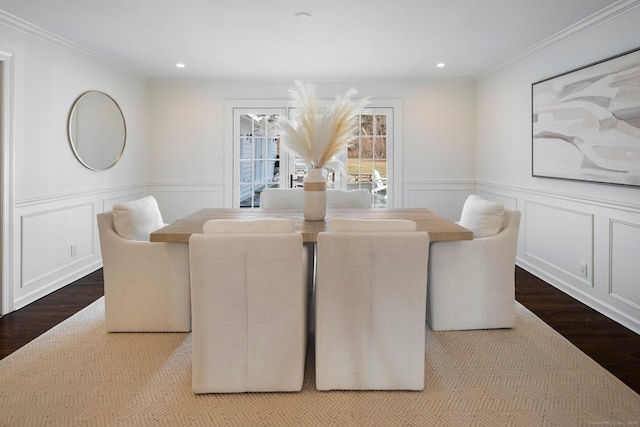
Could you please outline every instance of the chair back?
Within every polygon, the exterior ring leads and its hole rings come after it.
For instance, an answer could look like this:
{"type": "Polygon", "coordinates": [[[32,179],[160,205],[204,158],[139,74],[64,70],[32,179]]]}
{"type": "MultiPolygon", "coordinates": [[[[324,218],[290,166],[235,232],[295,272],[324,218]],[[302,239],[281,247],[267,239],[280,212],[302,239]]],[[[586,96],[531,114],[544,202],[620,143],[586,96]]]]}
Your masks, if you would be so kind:
{"type": "Polygon", "coordinates": [[[329,220],[328,231],[319,233],[317,247],[316,314],[316,386],[319,390],[342,389],[394,389],[419,390],[424,387],[424,346],[428,251],[429,239],[427,232],[416,232],[413,221],[377,220],[329,220]]]}
{"type": "MultiPolygon", "coordinates": [[[[327,208],[332,209],[364,209],[371,208],[372,204],[371,192],[365,189],[349,190],[328,189],[326,195],[327,208]]],[[[300,189],[267,188],[262,191],[260,199],[260,206],[263,208],[277,208],[302,209],[304,205],[304,191],[300,189]]]]}
{"type": "Polygon", "coordinates": [[[261,192],[260,199],[260,208],[276,208],[299,209],[303,209],[304,199],[304,193],[302,189],[267,188],[266,188],[261,192]]]}
{"type": "Polygon", "coordinates": [[[298,391],[302,388],[306,353],[307,315],[307,291],[302,236],[296,232],[294,222],[288,220],[236,221],[214,220],[204,226],[206,233],[192,235],[189,242],[190,250],[192,310],[192,385],[194,393],[298,391]]]}
{"type": "Polygon", "coordinates": [[[332,209],[367,209],[372,207],[372,196],[370,191],[366,189],[343,190],[333,189],[329,189],[327,192],[327,208],[332,209]]]}
{"type": "Polygon", "coordinates": [[[97,220],[103,268],[105,303],[105,327],[108,332],[189,332],[191,328],[191,314],[189,272],[189,249],[185,243],[165,243],[131,240],[121,236],[116,232],[112,210],[97,214],[97,220]]]}
{"type": "Polygon", "coordinates": [[[113,215],[111,211],[108,211],[97,214],[97,222],[100,241],[101,247],[104,241],[106,244],[106,242],[117,235],[114,229],[113,220],[113,215]]]}
{"type": "Polygon", "coordinates": [[[434,242],[430,247],[427,319],[429,325],[433,331],[479,329],[510,328],[515,327],[515,291],[514,274],[521,213],[516,210],[504,209],[501,230],[495,234],[484,237],[477,237],[472,240],[434,242]]]}
{"type": "MultiPolygon", "coordinates": [[[[514,253],[517,248],[517,243],[518,237],[521,218],[521,212],[517,210],[505,209],[504,214],[502,229],[496,236],[503,234],[503,237],[507,239],[511,242],[514,253]]],[[[515,257],[514,262],[515,264],[515,257]]]]}

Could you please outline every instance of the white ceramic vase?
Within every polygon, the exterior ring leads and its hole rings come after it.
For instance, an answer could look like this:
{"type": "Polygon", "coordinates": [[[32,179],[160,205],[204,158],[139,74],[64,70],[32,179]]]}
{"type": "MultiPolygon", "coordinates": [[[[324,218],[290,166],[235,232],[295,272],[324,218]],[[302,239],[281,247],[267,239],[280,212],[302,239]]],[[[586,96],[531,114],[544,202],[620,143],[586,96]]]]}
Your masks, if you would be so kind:
{"type": "Polygon", "coordinates": [[[325,219],[326,211],[326,181],[321,168],[309,168],[307,174],[303,179],[304,199],[304,204],[303,209],[304,219],[308,221],[321,221],[325,219]]]}

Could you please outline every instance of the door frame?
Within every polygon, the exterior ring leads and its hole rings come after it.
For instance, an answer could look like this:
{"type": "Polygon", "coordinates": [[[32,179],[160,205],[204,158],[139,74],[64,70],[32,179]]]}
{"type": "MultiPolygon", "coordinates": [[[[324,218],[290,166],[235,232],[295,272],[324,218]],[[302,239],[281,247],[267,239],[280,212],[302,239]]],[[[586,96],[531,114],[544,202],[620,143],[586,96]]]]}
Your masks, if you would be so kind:
{"type": "Polygon", "coordinates": [[[14,55],[0,50],[0,193],[0,219],[1,223],[0,250],[0,315],[7,314],[14,310],[13,287],[13,218],[14,196],[14,70],[14,55]]]}
{"type": "MultiPolygon", "coordinates": [[[[223,181],[223,207],[230,208],[234,206],[235,153],[234,144],[234,109],[241,108],[271,109],[276,108],[290,108],[290,100],[264,99],[262,100],[229,100],[225,101],[224,133],[225,137],[223,156],[224,160],[223,181]]],[[[372,99],[367,108],[379,107],[392,109],[393,129],[393,144],[392,161],[388,163],[388,176],[392,177],[391,186],[389,190],[390,200],[387,205],[388,208],[398,208],[403,207],[402,174],[403,154],[403,105],[401,99],[372,99]]]]}
{"type": "Polygon", "coordinates": [[[235,145],[234,137],[235,131],[235,110],[242,109],[269,110],[282,109],[286,112],[290,101],[284,100],[229,100],[225,102],[225,117],[224,121],[225,131],[223,174],[224,185],[223,186],[223,206],[227,208],[231,208],[236,206],[236,200],[237,196],[234,192],[238,184],[236,174],[236,163],[238,154],[235,145]]]}

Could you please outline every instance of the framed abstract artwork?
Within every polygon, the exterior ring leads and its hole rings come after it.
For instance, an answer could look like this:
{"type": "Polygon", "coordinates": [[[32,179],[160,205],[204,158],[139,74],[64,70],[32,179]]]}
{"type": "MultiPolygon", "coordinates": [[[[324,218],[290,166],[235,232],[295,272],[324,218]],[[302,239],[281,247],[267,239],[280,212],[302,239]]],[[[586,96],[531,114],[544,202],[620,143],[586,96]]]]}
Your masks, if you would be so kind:
{"type": "Polygon", "coordinates": [[[532,84],[532,175],[536,177],[546,177],[635,186],[640,186],[640,48],[532,84]]]}

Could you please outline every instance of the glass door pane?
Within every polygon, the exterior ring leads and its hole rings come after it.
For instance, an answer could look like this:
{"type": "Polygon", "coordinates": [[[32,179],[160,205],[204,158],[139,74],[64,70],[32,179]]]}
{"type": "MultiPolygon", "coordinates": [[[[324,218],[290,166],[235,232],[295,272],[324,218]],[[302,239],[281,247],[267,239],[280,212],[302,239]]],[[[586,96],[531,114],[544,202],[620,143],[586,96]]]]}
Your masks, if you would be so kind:
{"type": "Polygon", "coordinates": [[[266,188],[276,188],[281,186],[280,173],[280,142],[278,130],[278,121],[280,116],[285,113],[284,109],[266,109],[269,111],[258,111],[254,109],[234,109],[234,135],[237,164],[236,162],[237,172],[235,178],[234,194],[235,206],[244,207],[260,207],[260,194],[266,188]]]}
{"type": "Polygon", "coordinates": [[[374,208],[387,208],[388,148],[387,140],[391,137],[388,132],[388,114],[362,114],[359,118],[358,132],[352,144],[347,151],[347,189],[357,189],[362,188],[370,190],[374,197],[374,208]]]}

